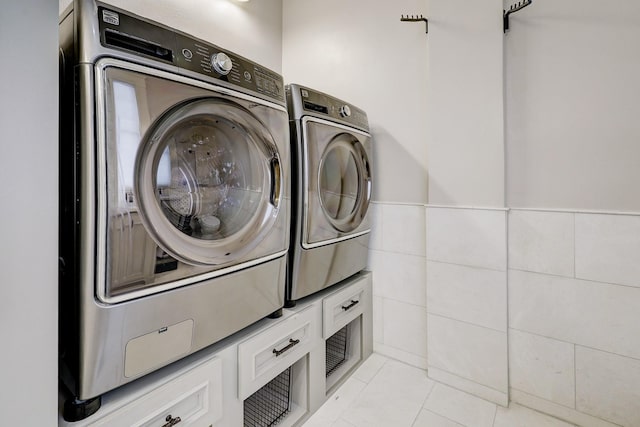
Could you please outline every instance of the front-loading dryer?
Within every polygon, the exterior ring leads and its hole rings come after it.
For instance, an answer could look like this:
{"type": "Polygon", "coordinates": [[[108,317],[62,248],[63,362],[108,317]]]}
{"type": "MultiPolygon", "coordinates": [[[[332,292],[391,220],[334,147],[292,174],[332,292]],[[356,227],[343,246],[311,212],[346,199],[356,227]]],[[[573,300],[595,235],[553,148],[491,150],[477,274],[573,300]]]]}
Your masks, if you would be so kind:
{"type": "Polygon", "coordinates": [[[297,300],[333,285],[361,271],[366,268],[370,227],[369,206],[372,194],[372,145],[366,113],[353,105],[327,94],[296,84],[286,86],[292,145],[292,228],[287,283],[287,306],[293,306],[297,300]]]}
{"type": "Polygon", "coordinates": [[[218,341],[268,315],[277,313],[284,305],[287,252],[289,241],[289,131],[283,81],[279,74],[210,43],[93,0],[77,0],[64,14],[60,23],[61,62],[60,181],[60,334],[61,378],[73,396],[67,403],[67,418],[77,418],[97,407],[100,395],[218,341]]]}

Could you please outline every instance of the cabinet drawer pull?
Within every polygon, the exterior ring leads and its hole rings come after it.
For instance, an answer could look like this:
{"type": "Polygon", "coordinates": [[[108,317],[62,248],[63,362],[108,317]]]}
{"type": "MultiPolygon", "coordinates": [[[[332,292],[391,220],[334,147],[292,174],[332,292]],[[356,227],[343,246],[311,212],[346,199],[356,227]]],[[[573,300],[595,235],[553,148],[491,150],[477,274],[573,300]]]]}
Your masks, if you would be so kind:
{"type": "Polygon", "coordinates": [[[289,339],[289,344],[285,347],[280,350],[278,350],[274,348],[273,350],[273,354],[277,357],[299,343],[300,341],[299,339],[295,340],[293,339],[289,339]]]}
{"type": "Polygon", "coordinates": [[[342,309],[345,311],[347,311],[360,302],[358,301],[360,300],[351,300],[351,302],[350,304],[346,306],[342,306],[342,309]]]}
{"type": "Polygon", "coordinates": [[[166,423],[161,427],[171,427],[181,422],[182,421],[180,417],[177,417],[173,418],[172,415],[168,414],[165,419],[166,423]]]}

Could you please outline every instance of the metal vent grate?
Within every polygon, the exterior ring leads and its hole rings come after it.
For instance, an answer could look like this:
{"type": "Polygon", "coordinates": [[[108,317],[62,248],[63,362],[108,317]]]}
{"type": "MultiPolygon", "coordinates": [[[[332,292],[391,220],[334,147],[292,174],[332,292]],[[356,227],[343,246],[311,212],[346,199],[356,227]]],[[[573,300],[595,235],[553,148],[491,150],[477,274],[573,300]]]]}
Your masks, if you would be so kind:
{"type": "Polygon", "coordinates": [[[349,324],[338,331],[336,333],[326,340],[326,377],[328,377],[347,360],[347,354],[348,332],[349,324]]]}
{"type": "Polygon", "coordinates": [[[291,367],[289,367],[264,386],[258,390],[244,401],[244,427],[267,427],[276,425],[279,422],[287,415],[290,409],[291,373],[291,367]]]}

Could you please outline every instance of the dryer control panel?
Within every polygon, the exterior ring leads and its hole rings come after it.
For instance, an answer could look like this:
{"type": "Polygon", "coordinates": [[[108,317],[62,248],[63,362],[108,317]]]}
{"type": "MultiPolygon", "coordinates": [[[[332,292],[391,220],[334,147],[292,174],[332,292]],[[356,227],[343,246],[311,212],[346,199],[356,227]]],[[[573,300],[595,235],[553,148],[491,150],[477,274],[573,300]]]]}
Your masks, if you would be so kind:
{"type": "Polygon", "coordinates": [[[137,17],[114,8],[103,6],[99,6],[98,15],[101,43],[104,47],[116,49],[176,66],[182,69],[197,73],[211,78],[229,83],[279,101],[285,101],[283,78],[276,73],[249,60],[217,46],[137,17]]]}
{"type": "Polygon", "coordinates": [[[368,121],[366,113],[362,110],[341,100],[317,91],[302,87],[297,87],[300,91],[300,98],[302,101],[302,108],[306,111],[320,114],[313,114],[321,117],[325,115],[329,118],[348,123],[360,128],[368,129],[368,121]]]}

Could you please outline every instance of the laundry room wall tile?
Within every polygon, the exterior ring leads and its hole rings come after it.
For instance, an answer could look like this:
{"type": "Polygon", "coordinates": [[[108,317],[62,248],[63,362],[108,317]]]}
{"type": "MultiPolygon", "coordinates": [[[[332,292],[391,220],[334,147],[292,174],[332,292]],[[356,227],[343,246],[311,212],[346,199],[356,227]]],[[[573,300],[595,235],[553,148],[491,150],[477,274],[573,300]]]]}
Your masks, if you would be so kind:
{"type": "Polygon", "coordinates": [[[509,327],[516,329],[631,357],[640,358],[640,340],[629,338],[638,336],[638,307],[640,307],[640,289],[632,287],[593,282],[514,270],[510,270],[508,283],[509,311],[509,327]]]}
{"type": "Polygon", "coordinates": [[[640,426],[640,360],[620,356],[588,348],[576,346],[576,405],[578,410],[624,426],[640,426]]]}
{"type": "Polygon", "coordinates": [[[375,202],[369,205],[369,213],[371,220],[371,228],[369,244],[369,249],[379,250],[383,250],[383,229],[382,216],[383,204],[375,202]]]}
{"type": "Polygon", "coordinates": [[[584,279],[640,287],[640,238],[640,216],[632,215],[576,214],[575,230],[576,260],[576,277],[584,279]]]}
{"type": "Polygon", "coordinates": [[[374,343],[383,343],[383,318],[383,298],[378,296],[373,295],[373,302],[372,310],[373,314],[372,316],[373,328],[373,337],[374,343]]]}
{"type": "Polygon", "coordinates": [[[426,231],[427,235],[426,250],[426,255],[429,260],[479,267],[502,271],[506,270],[506,210],[464,209],[428,207],[426,215],[426,231]]]}
{"type": "Polygon", "coordinates": [[[385,299],[383,312],[384,320],[383,335],[384,333],[384,344],[407,352],[422,358],[427,358],[427,314],[425,308],[420,306],[408,304],[389,299],[385,299]]]}
{"type": "Polygon", "coordinates": [[[508,216],[508,258],[509,268],[572,277],[574,276],[574,213],[537,211],[511,210],[508,216]]]}
{"type": "Polygon", "coordinates": [[[427,312],[506,332],[507,322],[506,272],[469,267],[432,261],[427,261],[427,312]]]}
{"type": "Polygon", "coordinates": [[[398,204],[385,204],[382,209],[383,227],[383,246],[386,251],[402,253],[424,257],[426,249],[425,238],[425,213],[424,206],[420,205],[398,204]]]}
{"type": "MultiPolygon", "coordinates": [[[[581,427],[621,427],[617,424],[614,424],[597,417],[592,416],[578,410],[561,405],[555,403],[524,392],[517,389],[511,388],[509,394],[511,399],[510,408],[513,403],[520,404],[524,406],[569,422],[581,427]]],[[[537,427],[537,424],[533,424],[532,427],[537,427]]]]}
{"type": "Polygon", "coordinates": [[[428,353],[427,358],[429,365],[474,382],[504,393],[508,392],[507,341],[507,332],[501,332],[463,322],[429,314],[427,319],[428,331],[428,353]]]}
{"type": "Polygon", "coordinates": [[[510,329],[508,337],[509,355],[509,371],[511,387],[545,399],[571,408],[575,408],[574,344],[569,343],[510,329]]]}
{"type": "Polygon", "coordinates": [[[373,280],[374,295],[385,297],[411,304],[426,307],[426,288],[425,283],[426,279],[425,262],[426,262],[424,257],[389,252],[377,251],[371,251],[370,265],[374,268],[375,272],[373,280]]]}

